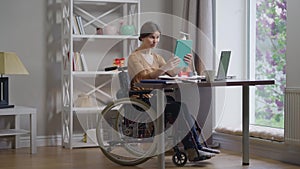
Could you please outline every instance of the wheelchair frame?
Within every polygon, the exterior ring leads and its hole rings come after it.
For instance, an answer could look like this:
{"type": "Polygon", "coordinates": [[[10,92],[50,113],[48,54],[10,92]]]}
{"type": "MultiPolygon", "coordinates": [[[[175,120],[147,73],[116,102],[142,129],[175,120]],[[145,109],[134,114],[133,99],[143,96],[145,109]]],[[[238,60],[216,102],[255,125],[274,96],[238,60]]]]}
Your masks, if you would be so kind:
{"type": "MultiPolygon", "coordinates": [[[[138,132],[136,136],[134,132],[139,130],[139,128],[135,128],[129,129],[133,131],[127,131],[122,128],[127,126],[122,126],[125,121],[124,113],[124,105],[138,107],[142,110],[147,112],[151,119],[155,119],[156,115],[155,110],[151,109],[149,105],[139,99],[125,97],[129,92],[129,96],[134,94],[142,96],[144,94],[148,94],[152,92],[152,90],[138,91],[129,91],[129,80],[127,72],[125,72],[123,68],[119,74],[119,79],[121,87],[121,91],[119,95],[117,100],[106,106],[106,107],[101,113],[98,117],[96,132],[97,140],[101,150],[106,157],[112,161],[118,164],[126,166],[132,166],[140,164],[145,162],[155,155],[156,151],[157,136],[142,137],[138,132]],[[112,140],[109,141],[105,140],[107,134],[102,130],[106,127],[102,126],[105,125],[112,127],[112,140]],[[117,117],[111,118],[116,120],[110,124],[106,121],[112,119],[105,119],[113,111],[117,112],[117,117]],[[125,153],[123,157],[119,152],[125,153]],[[145,150],[144,147],[149,147],[145,150]]],[[[173,148],[174,152],[175,152],[172,158],[173,163],[177,166],[184,166],[187,161],[187,156],[185,152],[179,149],[177,144],[173,148]]],[[[196,129],[201,137],[202,143],[203,141],[205,147],[208,147],[206,142],[201,132],[201,129],[198,123],[195,120],[196,129]]],[[[138,117],[137,115],[136,119],[129,119],[132,121],[139,121],[138,117]]],[[[156,127],[156,123],[152,121],[154,129],[154,131],[156,127]]],[[[136,126],[131,127],[135,127],[139,125],[137,122],[136,126]]]]}

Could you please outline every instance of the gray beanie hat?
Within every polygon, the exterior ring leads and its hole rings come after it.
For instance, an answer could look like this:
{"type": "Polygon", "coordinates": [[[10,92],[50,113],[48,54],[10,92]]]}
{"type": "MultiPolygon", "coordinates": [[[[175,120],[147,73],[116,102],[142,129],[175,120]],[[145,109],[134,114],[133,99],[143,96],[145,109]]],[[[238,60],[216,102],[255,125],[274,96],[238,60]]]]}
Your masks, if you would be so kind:
{"type": "Polygon", "coordinates": [[[149,22],[144,23],[141,28],[140,33],[139,39],[141,42],[142,38],[144,38],[157,31],[161,33],[161,31],[158,25],[153,22],[149,21],[149,22]]]}

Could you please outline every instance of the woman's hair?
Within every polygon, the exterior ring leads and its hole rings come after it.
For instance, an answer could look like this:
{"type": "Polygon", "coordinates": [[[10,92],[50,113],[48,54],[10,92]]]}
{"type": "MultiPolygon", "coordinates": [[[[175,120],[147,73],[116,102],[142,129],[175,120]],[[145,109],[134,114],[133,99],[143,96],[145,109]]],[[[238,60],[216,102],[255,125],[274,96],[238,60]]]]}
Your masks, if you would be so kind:
{"type": "Polygon", "coordinates": [[[157,31],[160,33],[161,33],[161,31],[158,25],[153,22],[149,21],[149,22],[144,23],[141,28],[140,33],[139,39],[141,42],[143,37],[144,38],[148,36],[157,31]]]}

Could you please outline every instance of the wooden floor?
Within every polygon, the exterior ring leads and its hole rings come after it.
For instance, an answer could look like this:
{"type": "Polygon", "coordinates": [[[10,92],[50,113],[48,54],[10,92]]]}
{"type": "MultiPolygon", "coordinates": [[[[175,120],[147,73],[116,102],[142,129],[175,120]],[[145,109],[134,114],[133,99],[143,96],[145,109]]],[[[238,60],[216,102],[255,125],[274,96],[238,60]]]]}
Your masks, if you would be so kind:
{"type": "MultiPolygon", "coordinates": [[[[152,169],[157,168],[157,158],[150,159],[150,160],[138,166],[128,167],[120,166],[110,161],[101,153],[100,149],[96,148],[87,148],[68,150],[70,149],[64,149],[60,147],[38,147],[38,153],[33,155],[29,154],[29,148],[11,149],[0,150],[0,169],[116,169],[114,168],[123,169],[152,169]]],[[[250,166],[241,166],[241,156],[227,151],[222,151],[222,153],[211,159],[206,161],[199,162],[196,164],[188,163],[183,167],[177,167],[173,164],[171,160],[171,156],[166,156],[166,168],[178,168],[185,169],[189,168],[214,169],[295,169],[299,169],[300,166],[297,166],[276,161],[258,158],[256,157],[251,157],[250,162],[250,166]]]]}

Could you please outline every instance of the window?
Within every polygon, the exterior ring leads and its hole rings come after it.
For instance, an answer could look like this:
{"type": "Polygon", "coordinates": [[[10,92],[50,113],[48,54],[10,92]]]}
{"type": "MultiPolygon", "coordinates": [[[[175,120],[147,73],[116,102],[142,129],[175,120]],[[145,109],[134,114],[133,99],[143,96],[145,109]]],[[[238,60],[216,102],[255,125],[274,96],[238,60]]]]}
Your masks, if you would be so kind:
{"type": "Polygon", "coordinates": [[[265,86],[257,86],[255,90],[255,109],[254,122],[252,119],[253,124],[284,128],[283,106],[284,96],[284,91],[286,84],[286,17],[287,11],[286,0],[251,0],[250,3],[250,57],[250,76],[259,79],[275,79],[275,85],[265,86]]]}
{"type": "MultiPolygon", "coordinates": [[[[227,1],[216,1],[216,19],[215,23],[216,33],[216,51],[217,55],[221,50],[229,49],[233,52],[228,74],[234,75],[238,78],[269,79],[274,79],[276,85],[251,87],[251,97],[250,122],[251,124],[275,127],[284,128],[283,103],[284,96],[283,92],[286,85],[286,59],[285,55],[286,45],[286,0],[250,0],[246,1],[232,0],[227,1]],[[249,26],[245,28],[247,16],[249,19],[249,26]],[[244,68],[249,67],[249,70],[244,68]],[[248,58],[243,56],[250,56],[248,58]]],[[[215,118],[215,126],[229,126],[235,128],[239,127],[242,123],[241,118],[241,111],[242,107],[236,103],[240,100],[241,90],[238,88],[216,88],[216,97],[215,118]]]]}

